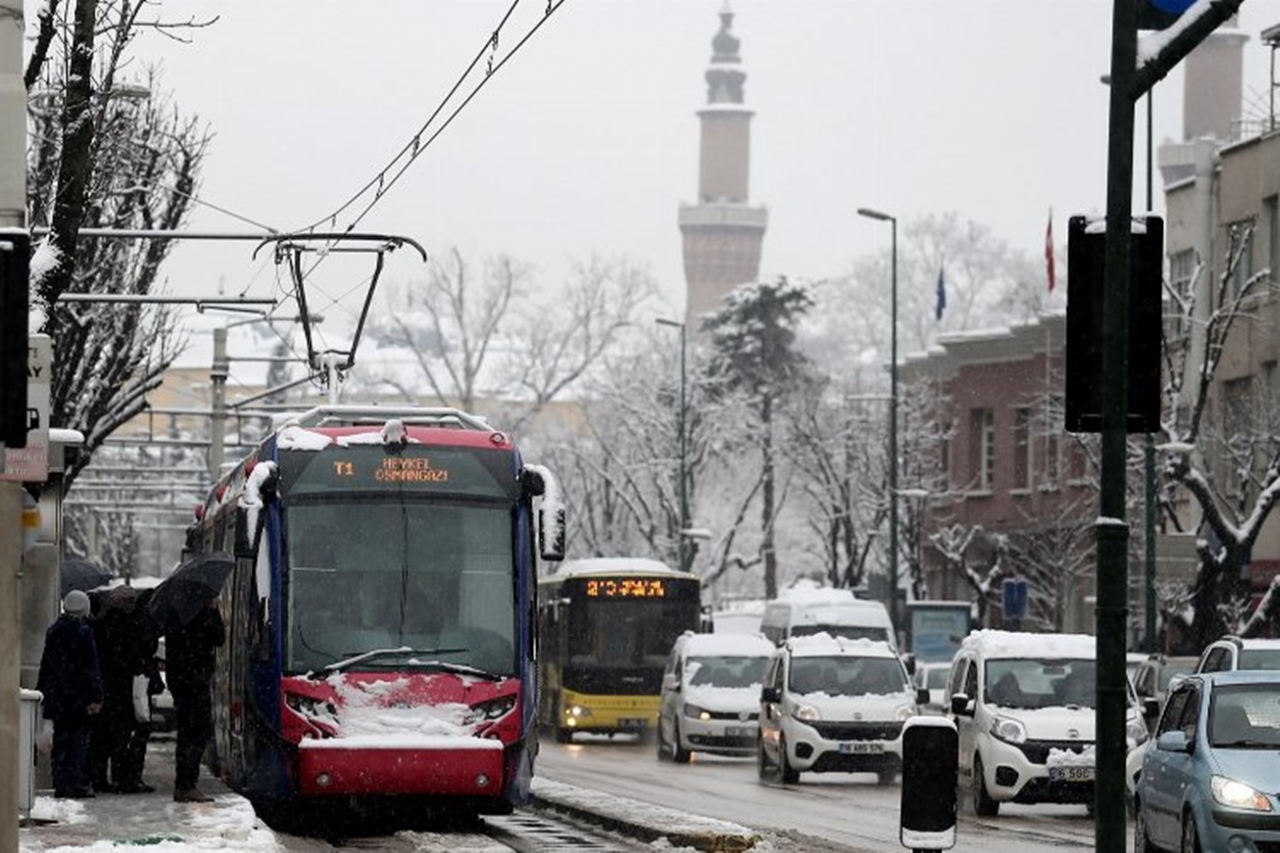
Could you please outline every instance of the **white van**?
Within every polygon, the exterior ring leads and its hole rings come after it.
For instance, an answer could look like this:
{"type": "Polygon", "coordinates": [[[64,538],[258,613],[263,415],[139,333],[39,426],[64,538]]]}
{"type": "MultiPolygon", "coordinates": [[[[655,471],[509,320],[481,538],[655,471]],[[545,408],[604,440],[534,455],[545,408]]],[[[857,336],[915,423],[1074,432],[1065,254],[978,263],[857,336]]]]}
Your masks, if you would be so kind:
{"type": "MultiPolygon", "coordinates": [[[[968,635],[954,658],[948,681],[949,711],[959,730],[959,782],[970,789],[975,814],[988,817],[997,815],[1002,802],[1084,804],[1091,807],[1094,799],[1095,759],[1096,640],[1092,635],[1014,632],[981,629],[968,635]]],[[[1125,727],[1131,748],[1147,739],[1146,727],[1136,704],[1131,701],[1125,727]]]]}
{"type": "Polygon", "coordinates": [[[857,598],[850,589],[819,588],[821,589],[793,590],[787,595],[766,603],[759,631],[779,646],[792,637],[813,635],[824,633],[853,640],[866,639],[887,642],[892,649],[897,650],[897,638],[888,612],[882,602],[857,598]]]}

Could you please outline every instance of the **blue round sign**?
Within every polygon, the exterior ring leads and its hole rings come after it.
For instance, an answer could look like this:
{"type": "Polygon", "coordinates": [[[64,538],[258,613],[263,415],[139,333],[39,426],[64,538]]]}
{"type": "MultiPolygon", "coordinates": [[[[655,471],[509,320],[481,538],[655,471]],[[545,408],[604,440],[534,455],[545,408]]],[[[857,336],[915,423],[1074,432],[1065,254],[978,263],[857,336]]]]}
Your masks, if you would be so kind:
{"type": "Polygon", "coordinates": [[[1154,6],[1164,12],[1176,15],[1184,13],[1196,0],[1147,0],[1154,6]]]}

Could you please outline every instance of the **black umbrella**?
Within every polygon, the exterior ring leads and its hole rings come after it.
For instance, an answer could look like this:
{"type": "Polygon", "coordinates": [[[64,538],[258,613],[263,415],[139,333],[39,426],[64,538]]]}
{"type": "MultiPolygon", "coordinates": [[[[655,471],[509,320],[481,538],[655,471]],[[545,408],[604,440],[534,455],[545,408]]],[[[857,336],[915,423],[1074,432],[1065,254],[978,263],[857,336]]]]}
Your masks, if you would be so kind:
{"type": "Polygon", "coordinates": [[[113,579],[113,575],[95,561],[80,557],[66,557],[62,562],[60,573],[60,596],[65,597],[71,590],[80,590],[86,592],[106,584],[113,579]]]}
{"type": "Polygon", "coordinates": [[[148,605],[148,611],[164,633],[179,629],[191,622],[220,592],[235,563],[231,556],[223,552],[197,556],[180,565],[171,575],[155,587],[148,605]]]}

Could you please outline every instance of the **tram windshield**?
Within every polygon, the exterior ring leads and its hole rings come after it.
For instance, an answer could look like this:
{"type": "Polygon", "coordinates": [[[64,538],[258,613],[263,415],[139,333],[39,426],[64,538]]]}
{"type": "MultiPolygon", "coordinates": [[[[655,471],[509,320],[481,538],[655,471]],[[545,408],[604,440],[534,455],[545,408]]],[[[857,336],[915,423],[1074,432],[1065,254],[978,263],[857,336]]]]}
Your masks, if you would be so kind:
{"type": "Polygon", "coordinates": [[[357,669],[406,668],[406,662],[419,661],[431,671],[441,671],[441,665],[458,665],[501,676],[516,673],[512,517],[509,505],[439,500],[412,501],[338,498],[331,496],[322,501],[295,502],[287,508],[287,672],[320,672],[324,667],[378,650],[412,649],[412,655],[369,655],[357,669]]]}

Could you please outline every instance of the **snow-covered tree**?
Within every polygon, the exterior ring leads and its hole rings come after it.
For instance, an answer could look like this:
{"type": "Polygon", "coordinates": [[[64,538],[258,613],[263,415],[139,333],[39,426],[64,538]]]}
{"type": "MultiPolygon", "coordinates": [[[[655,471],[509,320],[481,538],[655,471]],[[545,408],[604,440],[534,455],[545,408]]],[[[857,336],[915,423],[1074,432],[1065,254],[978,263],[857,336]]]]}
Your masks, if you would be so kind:
{"type": "Polygon", "coordinates": [[[153,292],[171,240],[85,239],[82,228],[173,229],[182,224],[191,205],[209,137],[195,118],[184,117],[160,91],[154,73],[128,83],[121,78],[129,63],[129,44],[143,28],[162,29],[165,25],[140,19],[146,0],[76,0],[71,8],[52,1],[42,5],[37,18],[33,50],[23,78],[29,91],[28,208],[30,225],[50,229],[32,258],[33,306],[44,315],[37,331],[51,335],[54,348],[51,424],[80,430],[85,436],[84,452],[70,465],[63,483],[68,487],[105,437],[144,408],[146,392],[154,388],[182,345],[172,336],[173,322],[165,311],[139,305],[58,302],[64,294],[80,293],[144,295],[153,292]]]}
{"type": "Polygon", "coordinates": [[[407,375],[378,366],[362,371],[361,382],[390,385],[414,402],[428,396],[441,403],[476,412],[481,400],[489,413],[500,410],[503,429],[518,430],[586,375],[615,345],[621,331],[636,323],[639,313],[656,297],[657,287],[646,267],[626,258],[607,259],[598,257],[574,264],[567,281],[541,295],[531,268],[504,254],[485,259],[480,274],[456,246],[430,266],[427,280],[392,289],[388,312],[372,321],[366,335],[387,351],[405,354],[414,368],[407,375]]]}
{"type": "Polygon", "coordinates": [[[949,569],[964,579],[970,589],[974,605],[975,625],[986,628],[989,609],[997,590],[996,583],[1012,575],[1007,564],[1008,540],[1004,534],[989,533],[980,525],[950,524],[940,528],[929,536],[930,542],[949,569]]]}
{"type": "Polygon", "coordinates": [[[1196,652],[1230,628],[1251,636],[1280,621],[1280,593],[1274,582],[1253,614],[1246,613],[1248,591],[1241,574],[1263,526],[1280,498],[1280,441],[1276,441],[1278,412],[1221,383],[1220,371],[1232,334],[1240,327],[1257,322],[1258,294],[1270,286],[1271,271],[1265,269],[1246,277],[1240,274],[1246,253],[1251,251],[1254,223],[1250,221],[1229,226],[1224,268],[1212,285],[1208,306],[1197,305],[1197,285],[1206,268],[1200,263],[1186,292],[1165,286],[1181,335],[1165,341],[1166,399],[1163,416],[1163,505],[1168,523],[1180,528],[1174,500],[1178,488],[1186,490],[1196,502],[1199,569],[1185,600],[1173,601],[1165,623],[1185,641],[1188,651],[1196,652]],[[1214,401],[1222,415],[1215,418],[1214,401]]]}
{"type": "MultiPolygon", "coordinates": [[[[777,597],[777,560],[775,550],[775,523],[784,498],[778,491],[777,452],[774,443],[774,421],[801,386],[810,381],[807,358],[795,346],[797,324],[814,303],[807,289],[780,276],[776,281],[741,284],[727,295],[721,308],[702,318],[702,329],[709,337],[711,350],[707,370],[708,391],[712,398],[740,394],[752,418],[747,427],[749,445],[758,452],[761,464],[760,495],[761,540],[759,550],[767,599],[777,597]]],[[[731,559],[729,552],[722,554],[721,567],[731,559]]]]}

